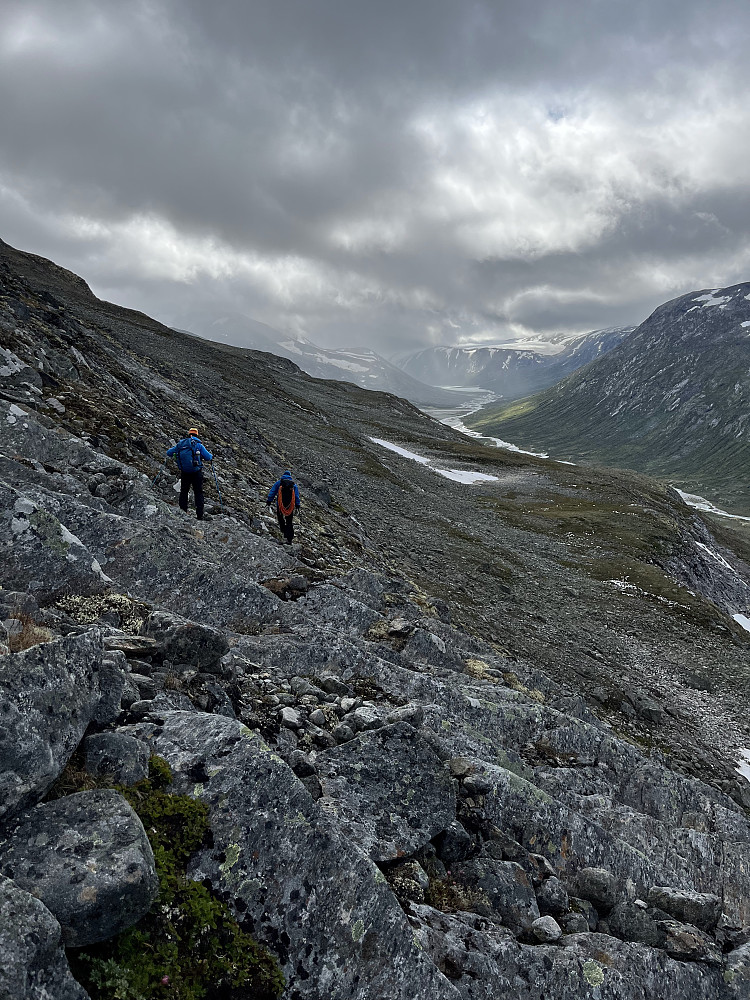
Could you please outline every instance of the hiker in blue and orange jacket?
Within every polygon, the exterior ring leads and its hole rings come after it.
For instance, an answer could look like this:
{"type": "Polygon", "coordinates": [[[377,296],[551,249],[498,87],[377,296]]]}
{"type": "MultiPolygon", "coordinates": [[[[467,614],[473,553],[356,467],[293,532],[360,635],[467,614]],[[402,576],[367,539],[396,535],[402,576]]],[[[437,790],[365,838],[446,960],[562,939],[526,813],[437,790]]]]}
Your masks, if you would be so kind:
{"type": "Polygon", "coordinates": [[[175,457],[181,476],[179,507],[187,513],[189,492],[192,486],[195,502],[197,519],[204,520],[203,472],[202,465],[203,460],[212,461],[213,457],[199,440],[197,428],[190,428],[187,437],[181,440],[167,451],[167,457],[175,457]]]}
{"type": "Polygon", "coordinates": [[[298,488],[293,479],[290,471],[286,470],[278,481],[273,485],[268,494],[266,504],[270,506],[276,503],[276,509],[278,524],[288,544],[292,544],[294,535],[293,518],[294,512],[300,509],[300,500],[298,488]]]}

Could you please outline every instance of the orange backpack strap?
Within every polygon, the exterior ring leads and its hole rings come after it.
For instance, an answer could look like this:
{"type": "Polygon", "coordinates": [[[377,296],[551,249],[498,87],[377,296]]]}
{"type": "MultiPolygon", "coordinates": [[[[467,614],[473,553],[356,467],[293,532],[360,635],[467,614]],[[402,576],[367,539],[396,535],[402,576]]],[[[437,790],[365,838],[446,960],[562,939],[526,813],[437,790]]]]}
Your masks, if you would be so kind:
{"type": "Polygon", "coordinates": [[[295,506],[295,497],[293,485],[290,482],[290,498],[288,504],[285,506],[282,495],[283,486],[280,486],[277,495],[278,510],[286,517],[292,516],[295,506]]]}

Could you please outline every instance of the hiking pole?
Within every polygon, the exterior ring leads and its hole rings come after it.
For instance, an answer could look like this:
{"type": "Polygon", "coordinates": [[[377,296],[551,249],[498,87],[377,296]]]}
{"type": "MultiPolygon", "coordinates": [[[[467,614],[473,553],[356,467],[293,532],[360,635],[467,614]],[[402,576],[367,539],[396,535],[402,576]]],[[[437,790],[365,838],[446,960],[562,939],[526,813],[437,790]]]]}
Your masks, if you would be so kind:
{"type": "Polygon", "coordinates": [[[152,485],[155,485],[156,481],[162,472],[166,470],[167,464],[167,460],[165,459],[162,464],[153,480],[152,481],[152,485]]]}
{"type": "Polygon", "coordinates": [[[221,509],[224,510],[224,507],[219,487],[218,480],[213,464],[212,459],[209,464],[210,464],[214,478],[221,509]]]}

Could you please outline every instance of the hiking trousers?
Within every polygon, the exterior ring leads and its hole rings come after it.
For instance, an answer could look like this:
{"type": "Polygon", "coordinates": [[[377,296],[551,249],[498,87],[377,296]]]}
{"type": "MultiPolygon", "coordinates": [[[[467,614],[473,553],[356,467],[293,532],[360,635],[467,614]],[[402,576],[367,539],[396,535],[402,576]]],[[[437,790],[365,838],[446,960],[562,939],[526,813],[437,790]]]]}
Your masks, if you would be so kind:
{"type": "Polygon", "coordinates": [[[279,526],[287,542],[291,544],[294,538],[293,513],[287,516],[283,514],[281,510],[277,508],[277,518],[279,526]]]}
{"type": "Polygon", "coordinates": [[[179,503],[180,508],[187,513],[188,509],[188,502],[189,492],[192,486],[195,502],[197,519],[203,519],[204,511],[203,476],[203,469],[199,469],[181,473],[181,483],[179,503]]]}

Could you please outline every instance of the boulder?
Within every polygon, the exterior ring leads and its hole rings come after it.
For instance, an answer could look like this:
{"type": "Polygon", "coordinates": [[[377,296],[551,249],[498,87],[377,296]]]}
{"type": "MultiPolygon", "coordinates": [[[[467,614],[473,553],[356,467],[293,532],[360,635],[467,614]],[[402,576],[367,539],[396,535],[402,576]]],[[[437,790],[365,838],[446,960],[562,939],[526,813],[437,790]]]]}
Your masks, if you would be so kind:
{"type": "Polygon", "coordinates": [[[716,965],[722,964],[721,951],[711,937],[694,926],[671,920],[662,920],[657,923],[665,936],[663,946],[665,951],[672,957],[681,961],[698,961],[716,965]]]}
{"type": "Polygon", "coordinates": [[[525,870],[517,863],[485,858],[478,858],[452,865],[449,873],[460,884],[481,894],[492,912],[500,917],[505,924],[515,931],[527,930],[540,915],[532,884],[525,870]]]}
{"type": "Polygon", "coordinates": [[[340,828],[377,863],[411,855],[452,822],[455,816],[455,794],[449,772],[426,740],[408,724],[401,723],[358,735],[354,740],[319,754],[316,762],[323,789],[320,805],[335,818],[340,828]]]}
{"type": "Polygon", "coordinates": [[[552,943],[559,940],[562,936],[562,931],[556,920],[551,915],[546,915],[540,917],[532,922],[531,931],[535,938],[540,942],[545,944],[552,943]]]}
{"type": "Polygon", "coordinates": [[[662,886],[653,886],[649,891],[647,900],[650,905],[665,911],[679,921],[693,925],[704,931],[709,931],[716,928],[721,914],[722,907],[720,898],[714,894],[693,892],[662,886]]]}
{"type": "Polygon", "coordinates": [[[156,897],[158,886],[152,851],[141,821],[123,797],[115,791],[98,790],[82,792],[35,806],[19,816],[0,842],[0,872],[43,902],[61,925],[64,943],[68,947],[79,947],[107,939],[121,932],[145,915],[156,897]]]}
{"type": "Polygon", "coordinates": [[[476,844],[474,839],[457,820],[452,823],[435,838],[435,845],[439,857],[447,865],[468,859],[476,849],[476,844]]]}
{"type": "Polygon", "coordinates": [[[86,770],[91,774],[110,777],[115,784],[131,785],[148,777],[148,762],[149,756],[148,747],[141,741],[132,736],[118,732],[104,732],[87,737],[84,744],[86,770]]]}
{"type": "Polygon", "coordinates": [[[0,1000],[89,1000],[89,996],[72,977],[63,948],[60,925],[44,904],[38,899],[21,889],[10,880],[0,877],[0,1000]]]}
{"type": "Polygon", "coordinates": [[[618,882],[615,876],[607,869],[592,867],[586,867],[579,870],[573,879],[576,895],[581,898],[590,902],[600,911],[606,911],[612,908],[616,903],[618,894],[618,882]]]}
{"type": "Polygon", "coordinates": [[[608,915],[608,923],[612,934],[625,941],[638,942],[653,947],[664,947],[666,937],[664,928],[660,926],[658,921],[648,909],[636,902],[624,901],[616,904],[608,915]]]}
{"type": "Polygon", "coordinates": [[[6,819],[40,799],[62,770],[79,743],[100,701],[100,677],[101,647],[98,632],[89,633],[39,645],[20,653],[4,656],[0,661],[0,818],[6,819]]]}
{"type": "Polygon", "coordinates": [[[106,725],[117,721],[121,713],[121,706],[127,683],[127,662],[124,654],[120,651],[106,653],[103,659],[100,670],[100,681],[101,697],[91,720],[100,725],[106,725]]]}
{"type": "Polygon", "coordinates": [[[189,621],[177,615],[162,611],[155,611],[150,614],[145,624],[144,631],[146,636],[157,640],[164,657],[176,664],[189,666],[196,670],[219,673],[221,669],[221,658],[229,651],[229,643],[225,633],[219,629],[189,621]]]}
{"type": "Polygon", "coordinates": [[[554,876],[545,880],[539,887],[536,893],[540,911],[544,914],[548,914],[554,917],[559,917],[568,912],[570,906],[568,893],[561,881],[554,876]]]}
{"type": "Polygon", "coordinates": [[[435,1000],[460,1000],[456,990],[417,946],[407,920],[381,873],[318,808],[293,772],[256,734],[232,719],[200,713],[172,713],[165,718],[163,730],[154,737],[154,748],[173,768],[175,790],[193,794],[209,805],[213,844],[195,856],[190,869],[193,878],[210,880],[215,889],[230,894],[252,925],[254,936],[279,952],[289,995],[301,1000],[338,997],[354,1000],[411,1000],[419,995],[435,1000]]]}

